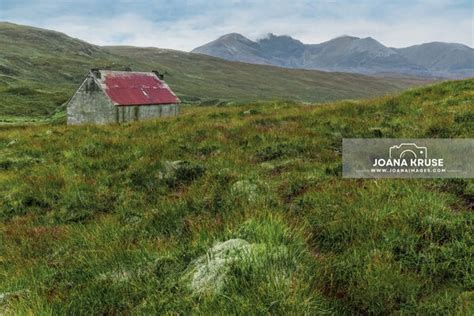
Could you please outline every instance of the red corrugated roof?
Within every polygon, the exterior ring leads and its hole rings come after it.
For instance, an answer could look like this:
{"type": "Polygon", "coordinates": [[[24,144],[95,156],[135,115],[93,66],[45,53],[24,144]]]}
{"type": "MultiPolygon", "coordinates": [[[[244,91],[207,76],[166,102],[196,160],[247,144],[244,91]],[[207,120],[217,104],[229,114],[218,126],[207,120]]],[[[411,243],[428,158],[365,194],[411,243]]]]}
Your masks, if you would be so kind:
{"type": "Polygon", "coordinates": [[[101,72],[100,82],[104,90],[114,104],[119,106],[124,105],[143,105],[166,104],[172,104],[180,102],[179,100],[166,83],[160,80],[154,73],[136,72],[102,71],[101,72]]]}

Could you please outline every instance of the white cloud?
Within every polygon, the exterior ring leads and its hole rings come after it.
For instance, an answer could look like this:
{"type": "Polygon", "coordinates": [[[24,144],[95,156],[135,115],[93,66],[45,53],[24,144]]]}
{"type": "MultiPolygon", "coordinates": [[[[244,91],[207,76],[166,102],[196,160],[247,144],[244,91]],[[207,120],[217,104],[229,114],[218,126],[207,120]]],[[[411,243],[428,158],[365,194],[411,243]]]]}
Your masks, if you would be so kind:
{"type": "MultiPolygon", "coordinates": [[[[473,24],[472,12],[467,12],[460,7],[452,6],[452,1],[442,0],[425,0],[400,3],[392,2],[385,6],[370,0],[356,2],[332,1],[256,1],[234,0],[231,4],[222,2],[215,4],[197,1],[186,1],[191,9],[176,7],[178,14],[171,19],[167,16],[160,20],[160,15],[133,9],[133,2],[130,2],[130,13],[121,13],[107,17],[95,15],[73,14],[49,16],[39,20],[22,16],[19,7],[3,15],[7,18],[23,23],[56,30],[92,43],[102,45],[111,45],[115,44],[169,48],[189,50],[230,32],[239,32],[252,39],[258,38],[269,32],[290,35],[306,43],[319,43],[343,34],[365,37],[372,36],[388,46],[401,47],[431,41],[459,42],[473,46],[473,24]]],[[[150,10],[159,12],[159,8],[150,10]]]]}

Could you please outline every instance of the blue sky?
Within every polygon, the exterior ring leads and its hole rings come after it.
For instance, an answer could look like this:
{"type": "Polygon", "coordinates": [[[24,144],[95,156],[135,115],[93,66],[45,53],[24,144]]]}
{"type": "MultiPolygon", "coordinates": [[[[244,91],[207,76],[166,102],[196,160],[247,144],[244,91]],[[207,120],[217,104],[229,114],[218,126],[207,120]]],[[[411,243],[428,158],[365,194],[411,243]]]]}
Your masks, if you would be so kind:
{"type": "Polygon", "coordinates": [[[457,42],[474,47],[474,0],[396,0],[388,1],[366,0],[361,1],[339,0],[275,0],[271,1],[225,0],[218,1],[210,0],[145,1],[139,0],[67,0],[63,1],[43,0],[0,0],[0,20],[57,30],[92,43],[102,45],[116,44],[170,48],[182,50],[190,50],[229,32],[238,32],[252,39],[260,38],[269,33],[290,35],[306,43],[319,43],[341,35],[351,35],[361,37],[371,36],[388,46],[403,47],[424,42],[436,41],[457,42]]]}

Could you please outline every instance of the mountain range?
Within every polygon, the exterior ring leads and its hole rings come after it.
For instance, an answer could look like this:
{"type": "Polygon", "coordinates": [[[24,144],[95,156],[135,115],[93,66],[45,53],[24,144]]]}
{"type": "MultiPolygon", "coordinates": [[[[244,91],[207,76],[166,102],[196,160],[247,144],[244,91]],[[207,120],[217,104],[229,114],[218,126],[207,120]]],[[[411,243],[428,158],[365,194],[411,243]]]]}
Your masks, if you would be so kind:
{"type": "Polygon", "coordinates": [[[251,40],[238,33],[230,33],[195,49],[191,52],[222,58],[227,60],[270,65],[288,68],[294,68],[367,74],[398,74],[428,77],[465,78],[474,76],[474,49],[462,44],[438,42],[434,42],[402,48],[395,48],[387,47],[371,37],[361,38],[350,36],[343,36],[318,44],[305,44],[289,36],[269,34],[265,37],[256,41],[251,40]]]}
{"type": "Polygon", "coordinates": [[[10,23],[0,22],[0,122],[2,116],[45,116],[55,112],[75,91],[91,68],[144,71],[157,70],[165,74],[165,80],[178,95],[183,102],[201,104],[225,104],[238,102],[264,100],[290,100],[310,102],[325,102],[344,99],[356,99],[372,97],[396,92],[415,85],[426,84],[428,81],[415,78],[386,76],[377,78],[360,74],[332,73],[311,70],[289,69],[265,65],[257,65],[228,61],[214,57],[174,50],[125,46],[97,46],[55,31],[10,23]]]}

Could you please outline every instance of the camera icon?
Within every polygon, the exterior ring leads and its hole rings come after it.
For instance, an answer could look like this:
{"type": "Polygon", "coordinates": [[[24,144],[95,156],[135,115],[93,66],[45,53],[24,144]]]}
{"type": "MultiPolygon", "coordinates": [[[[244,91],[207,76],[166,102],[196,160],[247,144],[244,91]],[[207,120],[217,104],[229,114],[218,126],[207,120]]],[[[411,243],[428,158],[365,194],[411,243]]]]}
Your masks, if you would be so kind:
{"type": "Polygon", "coordinates": [[[395,145],[390,147],[389,150],[389,158],[398,159],[396,158],[403,159],[411,159],[422,158],[427,159],[427,149],[428,148],[419,146],[414,143],[402,143],[399,145],[395,145]]]}

